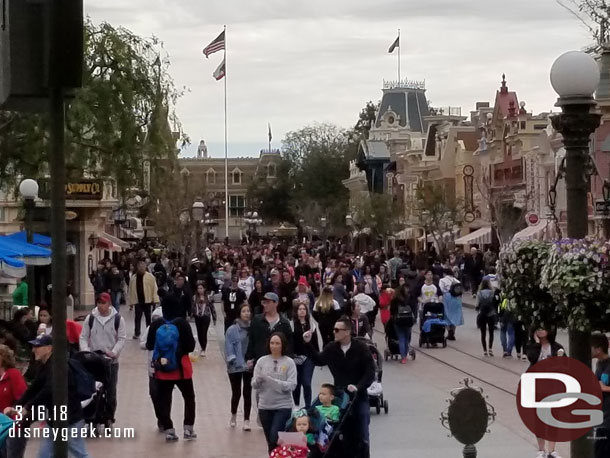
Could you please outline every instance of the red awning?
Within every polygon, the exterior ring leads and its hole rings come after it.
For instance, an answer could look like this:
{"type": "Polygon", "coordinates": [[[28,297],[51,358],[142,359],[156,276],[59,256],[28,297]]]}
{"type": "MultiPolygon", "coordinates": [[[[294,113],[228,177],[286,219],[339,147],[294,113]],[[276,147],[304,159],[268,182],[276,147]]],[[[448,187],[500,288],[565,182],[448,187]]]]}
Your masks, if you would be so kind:
{"type": "Polygon", "coordinates": [[[98,239],[97,248],[108,250],[112,250],[114,246],[112,242],[112,241],[109,240],[103,237],[99,237],[98,239]]]}

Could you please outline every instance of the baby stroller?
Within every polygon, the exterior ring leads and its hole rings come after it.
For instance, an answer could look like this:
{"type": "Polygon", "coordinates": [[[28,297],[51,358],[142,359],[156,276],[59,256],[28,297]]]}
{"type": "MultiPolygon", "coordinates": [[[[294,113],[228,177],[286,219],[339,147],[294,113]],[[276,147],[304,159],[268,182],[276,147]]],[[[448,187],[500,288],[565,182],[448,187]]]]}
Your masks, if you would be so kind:
{"type": "Polygon", "coordinates": [[[361,338],[357,338],[366,344],[372,355],[375,365],[375,380],[367,390],[369,397],[370,406],[375,408],[377,414],[380,414],[382,407],[386,415],[389,411],[389,405],[388,401],[384,399],[382,384],[383,368],[383,359],[380,352],[372,341],[361,338]]]}
{"type": "Polygon", "coordinates": [[[95,425],[93,426],[103,425],[103,427],[110,427],[113,419],[108,405],[106,388],[110,380],[111,362],[110,358],[96,352],[82,351],[71,356],[82,364],[85,370],[91,374],[95,380],[96,384],[96,391],[92,398],[82,402],[84,419],[85,423],[95,425]]]}
{"type": "Polygon", "coordinates": [[[424,304],[420,317],[420,332],[419,347],[421,348],[425,343],[428,349],[431,345],[442,344],[444,349],[447,345],[447,339],[445,335],[446,328],[449,324],[445,319],[444,304],[439,302],[439,303],[431,302],[424,304]]]}
{"type": "Polygon", "coordinates": [[[385,334],[386,348],[384,351],[384,357],[385,361],[397,359],[399,359],[401,355],[400,352],[398,338],[395,327],[394,322],[394,318],[390,318],[387,322],[384,328],[385,330],[385,334]]]}

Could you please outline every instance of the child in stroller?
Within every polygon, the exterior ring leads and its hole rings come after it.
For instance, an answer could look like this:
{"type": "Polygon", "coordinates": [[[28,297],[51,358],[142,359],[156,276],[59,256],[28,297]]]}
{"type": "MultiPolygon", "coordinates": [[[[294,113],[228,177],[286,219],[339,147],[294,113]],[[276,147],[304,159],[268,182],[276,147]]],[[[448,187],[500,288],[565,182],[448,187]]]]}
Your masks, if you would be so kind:
{"type": "Polygon", "coordinates": [[[85,370],[91,374],[95,380],[96,384],[96,392],[91,399],[83,402],[84,423],[91,424],[95,427],[101,426],[106,428],[111,426],[112,422],[112,417],[107,400],[106,387],[110,380],[111,360],[107,357],[96,352],[82,351],[71,356],[83,365],[85,370]]]}
{"type": "Polygon", "coordinates": [[[444,349],[447,345],[447,339],[445,335],[446,328],[450,324],[445,320],[444,304],[441,302],[429,302],[424,304],[421,312],[420,327],[420,333],[419,346],[422,347],[425,343],[429,349],[430,345],[435,346],[440,343],[444,349]]]}

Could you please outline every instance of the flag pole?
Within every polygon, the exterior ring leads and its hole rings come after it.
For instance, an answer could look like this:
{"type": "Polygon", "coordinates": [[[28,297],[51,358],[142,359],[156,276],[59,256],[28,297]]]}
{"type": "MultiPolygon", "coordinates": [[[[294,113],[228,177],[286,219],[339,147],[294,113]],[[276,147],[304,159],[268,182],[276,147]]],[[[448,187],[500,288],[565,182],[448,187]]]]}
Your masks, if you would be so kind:
{"type": "Polygon", "coordinates": [[[269,145],[268,150],[270,154],[271,152],[271,143],[272,139],[271,132],[271,127],[269,122],[268,127],[268,133],[269,145]]]}
{"type": "Polygon", "coordinates": [[[224,62],[225,66],[224,85],[224,135],[225,169],[225,239],[227,240],[229,236],[229,206],[228,183],[228,138],[227,115],[227,62],[226,58],[227,54],[227,43],[226,24],[224,27],[225,44],[224,49],[224,62]]]}
{"type": "Polygon", "coordinates": [[[401,50],[400,33],[400,29],[398,29],[398,80],[399,84],[401,80],[401,50]]]}

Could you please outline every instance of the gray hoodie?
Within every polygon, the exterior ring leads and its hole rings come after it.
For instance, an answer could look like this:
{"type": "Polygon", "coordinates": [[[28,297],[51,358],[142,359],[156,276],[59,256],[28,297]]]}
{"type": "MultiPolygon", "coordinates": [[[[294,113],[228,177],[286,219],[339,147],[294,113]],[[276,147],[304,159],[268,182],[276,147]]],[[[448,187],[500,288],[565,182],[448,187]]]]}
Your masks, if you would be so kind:
{"type": "Polygon", "coordinates": [[[107,316],[101,316],[96,306],[91,313],[94,317],[93,323],[91,329],[89,326],[89,316],[85,317],[79,342],[81,351],[101,351],[103,352],[110,351],[117,356],[112,363],[118,363],[118,357],[124,346],[127,337],[125,321],[121,316],[118,331],[115,328],[115,319],[114,317],[117,313],[113,307],[110,307],[110,314],[107,316]]]}

